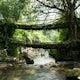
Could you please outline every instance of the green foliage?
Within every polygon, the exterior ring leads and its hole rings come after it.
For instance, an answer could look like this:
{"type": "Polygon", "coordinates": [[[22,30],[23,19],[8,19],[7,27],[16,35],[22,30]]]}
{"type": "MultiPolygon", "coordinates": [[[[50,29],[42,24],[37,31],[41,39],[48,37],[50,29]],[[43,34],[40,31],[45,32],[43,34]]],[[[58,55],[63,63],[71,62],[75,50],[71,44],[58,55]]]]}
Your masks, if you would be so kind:
{"type": "Polygon", "coordinates": [[[20,41],[24,41],[25,43],[26,39],[26,36],[25,31],[20,29],[16,29],[13,35],[13,39],[14,38],[20,41]]]}
{"type": "Polygon", "coordinates": [[[45,42],[50,40],[48,39],[47,38],[43,33],[43,31],[33,31],[32,35],[33,37],[32,42],[37,42],[35,43],[39,42],[37,43],[41,42],[45,42]]]}
{"type": "Polygon", "coordinates": [[[56,49],[50,49],[49,51],[49,55],[57,60],[59,59],[59,51],[56,49]]]}
{"type": "Polygon", "coordinates": [[[43,33],[43,31],[31,31],[33,30],[28,31],[17,29],[14,34],[13,37],[14,38],[18,39],[17,40],[29,43],[40,42],[46,42],[48,40],[49,41],[49,39],[47,39],[47,38],[43,33]]]}
{"type": "Polygon", "coordinates": [[[0,17],[1,15],[0,22],[1,20],[0,24],[4,24],[4,26],[0,27],[0,46],[1,44],[0,48],[7,48],[8,54],[19,54],[17,53],[18,49],[17,51],[17,46],[10,43],[9,43],[8,39],[10,38],[14,38],[20,41],[23,41],[28,43],[32,43],[37,42],[35,43],[39,42],[37,43],[42,42],[55,42],[59,41],[59,37],[58,32],[54,31],[35,31],[29,30],[31,31],[20,30],[16,29],[15,31],[15,27],[9,26],[6,24],[16,23],[21,22],[19,23],[23,22],[21,20],[22,18],[20,17],[24,16],[25,19],[26,17],[26,22],[24,18],[24,21],[28,24],[38,24],[38,21],[34,21],[37,20],[36,17],[37,15],[38,17],[39,12],[37,12],[40,7],[41,10],[42,8],[43,7],[39,6],[40,4],[38,3],[39,5],[34,5],[34,1],[32,0],[0,0],[0,17]],[[36,11],[36,14],[33,13],[35,13],[36,11]],[[37,6],[37,9],[36,7],[37,6]]]}
{"type": "Polygon", "coordinates": [[[17,54],[17,47],[16,46],[11,44],[10,42],[9,44],[9,38],[12,38],[15,31],[15,27],[11,26],[10,25],[10,24],[15,25],[12,23],[14,23],[19,19],[21,12],[25,5],[25,0],[20,1],[22,0],[18,1],[20,0],[0,0],[0,24],[3,24],[3,26],[0,26],[0,49],[4,49],[4,48],[8,49],[8,54],[12,53],[10,54],[12,54],[13,51],[14,55],[17,54]]]}
{"type": "Polygon", "coordinates": [[[33,0],[25,0],[26,5],[25,6],[22,11],[20,15],[20,20],[19,18],[18,23],[22,23],[29,24],[29,25],[32,24],[38,24],[40,22],[38,21],[37,21],[36,17],[36,13],[38,13],[34,10],[36,10],[35,3],[35,1],[33,0]]]}
{"type": "Polygon", "coordinates": [[[69,36],[69,34],[68,29],[64,29],[60,30],[60,41],[64,41],[68,40],[69,36]]]}
{"type": "Polygon", "coordinates": [[[56,30],[45,30],[47,31],[43,31],[43,33],[47,38],[47,40],[48,38],[50,42],[59,42],[60,41],[59,38],[60,33],[56,30]]]}
{"type": "Polygon", "coordinates": [[[7,52],[8,56],[16,56],[16,58],[19,54],[19,47],[15,46],[17,45],[9,44],[8,47],[7,52]]]}
{"type": "Polygon", "coordinates": [[[17,21],[19,18],[21,12],[25,5],[25,4],[24,0],[23,3],[17,0],[4,0],[6,1],[2,0],[4,1],[0,1],[0,15],[2,15],[2,18],[7,21],[10,22],[12,21],[13,22],[17,21]]]}

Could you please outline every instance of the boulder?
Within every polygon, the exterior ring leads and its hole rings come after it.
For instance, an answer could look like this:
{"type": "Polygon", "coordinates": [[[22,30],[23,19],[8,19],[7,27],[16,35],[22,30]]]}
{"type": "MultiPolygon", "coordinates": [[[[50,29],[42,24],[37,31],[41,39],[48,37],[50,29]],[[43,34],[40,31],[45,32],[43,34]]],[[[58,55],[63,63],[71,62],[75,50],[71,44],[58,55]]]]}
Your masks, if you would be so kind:
{"type": "Polygon", "coordinates": [[[80,79],[77,78],[79,77],[73,76],[68,76],[67,75],[66,80],[80,80],[80,79]]]}
{"type": "Polygon", "coordinates": [[[24,60],[25,58],[26,64],[34,64],[34,61],[27,57],[28,56],[23,56],[24,60]]]}
{"type": "Polygon", "coordinates": [[[57,67],[57,64],[53,62],[49,62],[48,65],[50,68],[53,67],[57,67]]]}

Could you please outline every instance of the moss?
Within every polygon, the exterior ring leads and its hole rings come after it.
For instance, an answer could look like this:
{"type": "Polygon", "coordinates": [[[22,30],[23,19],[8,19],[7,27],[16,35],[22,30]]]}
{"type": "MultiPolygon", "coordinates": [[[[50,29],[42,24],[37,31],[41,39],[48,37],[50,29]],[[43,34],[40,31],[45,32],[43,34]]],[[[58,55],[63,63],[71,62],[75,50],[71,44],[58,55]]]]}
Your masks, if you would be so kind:
{"type": "Polygon", "coordinates": [[[66,75],[71,76],[78,76],[76,77],[80,76],[80,69],[78,70],[73,70],[67,73],[69,74],[66,75]]]}
{"type": "Polygon", "coordinates": [[[19,56],[19,47],[15,46],[17,45],[9,44],[9,46],[7,52],[8,56],[15,56],[13,57],[17,56],[15,57],[19,56]]]}
{"type": "Polygon", "coordinates": [[[50,49],[49,51],[49,55],[57,60],[58,58],[59,60],[59,53],[57,49],[50,49]]]}

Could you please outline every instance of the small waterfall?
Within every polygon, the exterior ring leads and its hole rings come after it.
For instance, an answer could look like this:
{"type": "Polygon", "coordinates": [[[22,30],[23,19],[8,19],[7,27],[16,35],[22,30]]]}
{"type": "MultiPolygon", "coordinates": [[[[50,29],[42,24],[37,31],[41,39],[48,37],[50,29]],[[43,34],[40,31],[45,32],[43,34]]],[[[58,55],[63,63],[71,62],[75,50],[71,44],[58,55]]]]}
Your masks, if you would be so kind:
{"type": "Polygon", "coordinates": [[[48,50],[37,48],[39,49],[29,48],[25,47],[27,48],[22,48],[22,50],[21,50],[23,54],[26,53],[26,54],[29,58],[34,60],[34,65],[43,65],[47,64],[51,62],[55,64],[55,59],[50,57],[48,51],[48,50]]]}
{"type": "Polygon", "coordinates": [[[51,62],[55,63],[55,59],[54,59],[50,57],[49,56],[48,51],[45,51],[44,54],[42,54],[38,56],[34,59],[34,64],[40,65],[44,65],[50,63],[51,62]]]}

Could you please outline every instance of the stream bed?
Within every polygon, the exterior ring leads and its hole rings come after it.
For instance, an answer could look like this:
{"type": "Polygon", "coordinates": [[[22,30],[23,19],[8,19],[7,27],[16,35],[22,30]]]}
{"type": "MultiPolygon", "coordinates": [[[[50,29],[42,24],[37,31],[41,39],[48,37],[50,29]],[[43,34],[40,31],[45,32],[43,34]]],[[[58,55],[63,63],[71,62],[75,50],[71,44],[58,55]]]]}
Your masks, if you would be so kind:
{"type": "Polygon", "coordinates": [[[64,72],[60,72],[60,71],[54,69],[50,69],[50,68],[46,66],[41,68],[40,66],[35,66],[37,65],[33,66],[35,65],[29,65],[29,66],[23,69],[19,68],[21,69],[7,69],[3,70],[2,74],[0,71],[0,80],[65,80],[65,76],[64,72]]]}

